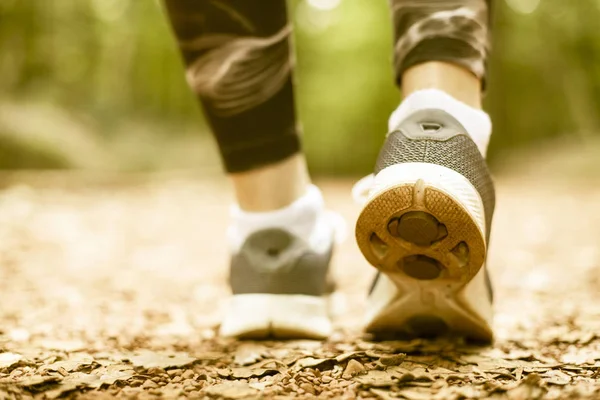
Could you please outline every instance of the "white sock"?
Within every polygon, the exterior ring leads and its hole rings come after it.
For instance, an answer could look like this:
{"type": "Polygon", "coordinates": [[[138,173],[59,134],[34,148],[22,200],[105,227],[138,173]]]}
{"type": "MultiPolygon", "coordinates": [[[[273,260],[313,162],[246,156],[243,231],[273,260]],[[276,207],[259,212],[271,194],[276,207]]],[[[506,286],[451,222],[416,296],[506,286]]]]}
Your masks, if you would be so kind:
{"type": "Polygon", "coordinates": [[[491,134],[492,126],[491,121],[487,113],[479,109],[474,108],[460,101],[443,91],[436,89],[424,89],[413,93],[403,100],[399,106],[391,115],[389,121],[389,130],[392,131],[403,121],[412,114],[420,110],[433,108],[443,110],[452,115],[465,128],[466,132],[473,140],[485,158],[491,134]]]}
{"type": "Polygon", "coordinates": [[[250,212],[242,210],[235,204],[231,209],[231,222],[228,233],[231,249],[234,253],[238,251],[250,235],[258,231],[271,228],[280,228],[308,242],[313,250],[319,252],[327,250],[333,241],[334,227],[327,220],[323,197],[319,189],[311,184],[304,195],[286,207],[276,210],[264,212],[250,212]]]}

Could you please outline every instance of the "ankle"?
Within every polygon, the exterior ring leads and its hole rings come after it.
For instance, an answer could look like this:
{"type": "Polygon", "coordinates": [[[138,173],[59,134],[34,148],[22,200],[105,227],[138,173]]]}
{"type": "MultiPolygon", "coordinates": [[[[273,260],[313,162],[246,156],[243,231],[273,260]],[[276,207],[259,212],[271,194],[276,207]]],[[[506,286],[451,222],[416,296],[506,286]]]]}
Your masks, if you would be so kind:
{"type": "Polygon", "coordinates": [[[230,175],[233,184],[237,202],[240,209],[251,212],[263,212],[281,209],[289,205],[306,194],[310,184],[310,180],[304,155],[298,154],[277,163],[262,167],[249,171],[230,175]]]}
{"type": "Polygon", "coordinates": [[[405,71],[402,78],[402,93],[405,98],[409,96],[413,93],[425,89],[437,89],[445,92],[463,103],[475,108],[481,109],[482,105],[481,88],[481,81],[470,71],[458,65],[446,62],[433,61],[420,64],[414,66],[405,71]]]}

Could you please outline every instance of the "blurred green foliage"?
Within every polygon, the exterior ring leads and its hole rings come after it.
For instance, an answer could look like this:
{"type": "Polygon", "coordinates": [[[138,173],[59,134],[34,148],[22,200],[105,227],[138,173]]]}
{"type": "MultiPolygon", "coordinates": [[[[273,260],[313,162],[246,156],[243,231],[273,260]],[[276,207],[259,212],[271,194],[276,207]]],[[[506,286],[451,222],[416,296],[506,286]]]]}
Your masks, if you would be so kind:
{"type": "MultiPolygon", "coordinates": [[[[168,143],[186,143],[172,148],[192,152],[191,146],[198,146],[198,153],[210,153],[212,157],[198,157],[190,165],[216,159],[216,152],[193,95],[187,90],[180,58],[159,2],[126,0],[1,0],[0,7],[0,164],[2,168],[30,167],[97,167],[106,163],[119,169],[152,169],[172,166],[169,162],[157,163],[149,161],[162,156],[168,143]],[[71,157],[71,152],[109,153],[95,158],[95,163],[85,164],[86,157],[71,157]],[[67,134],[61,122],[66,119],[76,121],[67,134]],[[42,142],[35,140],[36,130],[44,130],[42,142]],[[82,146],[63,146],[67,141],[75,141],[82,146]],[[33,125],[26,119],[48,119],[33,125]],[[16,107],[25,112],[1,112],[16,107]],[[144,152],[146,158],[135,157],[136,152],[144,152]],[[21,131],[28,131],[25,143],[21,131]]],[[[486,108],[491,112],[495,126],[490,157],[492,161],[509,149],[528,145],[535,146],[540,140],[561,135],[575,135],[580,139],[599,131],[600,71],[600,36],[596,25],[600,12],[600,3],[595,0],[497,0],[494,11],[494,51],[491,60],[486,108]]],[[[290,11],[295,23],[297,101],[303,127],[305,147],[314,172],[333,174],[369,172],[386,130],[387,118],[401,98],[393,83],[390,18],[386,1],[345,0],[329,11],[313,7],[308,0],[290,0],[290,11]]],[[[170,159],[182,158],[171,148],[170,159]]]]}

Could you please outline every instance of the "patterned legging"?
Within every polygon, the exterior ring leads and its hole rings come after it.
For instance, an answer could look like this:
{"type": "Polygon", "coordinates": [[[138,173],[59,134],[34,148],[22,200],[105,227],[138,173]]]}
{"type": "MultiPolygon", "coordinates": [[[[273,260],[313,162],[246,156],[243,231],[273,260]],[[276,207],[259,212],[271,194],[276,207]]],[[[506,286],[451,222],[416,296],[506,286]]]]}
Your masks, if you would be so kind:
{"type": "MultiPolygon", "coordinates": [[[[203,106],[205,114],[218,143],[225,169],[229,172],[241,172],[280,161],[300,151],[300,140],[297,130],[289,39],[292,28],[288,20],[285,0],[165,0],[168,13],[186,65],[187,81],[203,106]]],[[[490,0],[389,0],[393,18],[395,42],[394,51],[395,74],[399,85],[404,71],[411,66],[428,61],[447,61],[464,67],[480,78],[484,79],[488,49],[490,0]]]]}

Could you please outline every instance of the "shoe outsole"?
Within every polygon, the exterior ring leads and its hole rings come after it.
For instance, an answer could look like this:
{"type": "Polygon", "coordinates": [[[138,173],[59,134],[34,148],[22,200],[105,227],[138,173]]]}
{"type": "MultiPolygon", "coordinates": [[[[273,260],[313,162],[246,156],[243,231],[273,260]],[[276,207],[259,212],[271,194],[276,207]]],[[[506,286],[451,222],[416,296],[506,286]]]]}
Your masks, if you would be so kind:
{"type": "Polygon", "coordinates": [[[356,225],[356,237],[358,245],[366,259],[396,286],[397,294],[370,316],[366,327],[367,331],[383,337],[393,336],[428,337],[456,333],[478,340],[491,341],[493,336],[491,330],[489,312],[491,305],[476,305],[477,302],[490,302],[487,298],[482,300],[482,291],[466,291],[464,287],[477,277],[479,286],[483,285],[482,267],[485,261],[486,245],[482,230],[467,208],[451,194],[432,183],[422,179],[413,182],[390,186],[376,194],[363,208],[356,225]]]}

